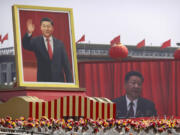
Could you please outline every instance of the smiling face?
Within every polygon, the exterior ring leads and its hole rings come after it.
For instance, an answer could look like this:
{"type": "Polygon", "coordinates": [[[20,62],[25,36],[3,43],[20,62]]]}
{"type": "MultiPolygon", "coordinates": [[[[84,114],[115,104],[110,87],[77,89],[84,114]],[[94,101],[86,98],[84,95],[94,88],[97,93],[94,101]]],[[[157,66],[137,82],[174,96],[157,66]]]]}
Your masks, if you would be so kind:
{"type": "Polygon", "coordinates": [[[126,82],[125,83],[125,87],[126,93],[128,97],[131,101],[136,99],[141,95],[142,83],[143,83],[141,78],[137,76],[133,75],[134,76],[130,76],[129,80],[126,82]]]}
{"type": "Polygon", "coordinates": [[[41,29],[43,36],[46,36],[44,37],[49,38],[52,34],[54,30],[53,25],[52,26],[51,22],[47,21],[43,21],[41,24],[41,29]]]}

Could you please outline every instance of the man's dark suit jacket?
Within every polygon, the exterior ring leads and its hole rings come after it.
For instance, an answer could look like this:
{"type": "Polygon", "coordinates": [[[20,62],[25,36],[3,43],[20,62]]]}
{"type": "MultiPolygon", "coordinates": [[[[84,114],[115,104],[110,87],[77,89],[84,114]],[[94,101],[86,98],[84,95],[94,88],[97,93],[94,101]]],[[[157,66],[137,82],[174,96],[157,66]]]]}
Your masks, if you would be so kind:
{"type": "MultiPolygon", "coordinates": [[[[153,102],[148,100],[141,97],[139,99],[138,97],[137,108],[136,112],[135,117],[147,117],[156,116],[157,114],[154,103],[153,102]]],[[[112,103],[113,101],[116,105],[116,118],[118,119],[123,118],[127,118],[127,106],[126,97],[124,96],[122,96],[120,97],[112,100],[112,103]]]]}
{"type": "Polygon", "coordinates": [[[24,49],[26,49],[30,51],[33,51],[36,57],[37,61],[37,81],[40,82],[65,82],[64,73],[65,73],[67,83],[68,82],[72,82],[72,75],[70,66],[67,55],[66,51],[62,42],[53,37],[53,56],[52,61],[49,57],[49,55],[45,45],[43,36],[33,37],[35,38],[33,38],[26,33],[23,38],[23,41],[22,41],[24,49]]]}

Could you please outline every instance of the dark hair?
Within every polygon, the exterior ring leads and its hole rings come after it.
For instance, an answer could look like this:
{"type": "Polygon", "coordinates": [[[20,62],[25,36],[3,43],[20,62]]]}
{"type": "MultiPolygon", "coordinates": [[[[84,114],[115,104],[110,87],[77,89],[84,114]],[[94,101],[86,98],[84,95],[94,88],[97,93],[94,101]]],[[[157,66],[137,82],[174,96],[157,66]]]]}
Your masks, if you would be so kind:
{"type": "Polygon", "coordinates": [[[43,21],[47,21],[51,23],[51,25],[54,25],[53,21],[49,18],[45,17],[46,18],[42,18],[40,22],[41,25],[43,21]]]}
{"type": "Polygon", "coordinates": [[[125,82],[129,82],[127,81],[129,80],[131,76],[139,76],[137,77],[141,78],[141,79],[143,83],[144,79],[141,73],[136,71],[131,71],[127,73],[126,72],[125,78],[125,82]]]}

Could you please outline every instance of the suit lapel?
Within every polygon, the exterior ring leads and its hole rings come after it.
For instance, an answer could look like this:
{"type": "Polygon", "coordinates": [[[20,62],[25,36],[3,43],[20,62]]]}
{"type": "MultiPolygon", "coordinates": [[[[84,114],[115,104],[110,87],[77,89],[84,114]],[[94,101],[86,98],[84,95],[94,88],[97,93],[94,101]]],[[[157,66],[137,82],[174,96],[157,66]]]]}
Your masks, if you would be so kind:
{"type": "Polygon", "coordinates": [[[125,96],[123,96],[122,99],[122,104],[121,102],[122,109],[123,107],[121,114],[122,112],[123,116],[126,116],[127,114],[127,104],[125,96]]]}
{"type": "Polygon", "coordinates": [[[141,98],[139,98],[137,103],[136,116],[138,117],[142,115],[143,113],[143,109],[142,111],[143,107],[141,106],[143,106],[141,98]]]}
{"type": "Polygon", "coordinates": [[[123,96],[123,101],[124,103],[123,104],[126,112],[127,114],[127,102],[125,96],[123,96]]]}
{"type": "MultiPolygon", "coordinates": [[[[59,53],[60,53],[58,49],[57,48],[58,43],[57,45],[56,40],[53,36],[53,57],[58,55],[56,54],[59,53]]],[[[52,57],[52,59],[53,59],[53,58],[52,57]]]]}

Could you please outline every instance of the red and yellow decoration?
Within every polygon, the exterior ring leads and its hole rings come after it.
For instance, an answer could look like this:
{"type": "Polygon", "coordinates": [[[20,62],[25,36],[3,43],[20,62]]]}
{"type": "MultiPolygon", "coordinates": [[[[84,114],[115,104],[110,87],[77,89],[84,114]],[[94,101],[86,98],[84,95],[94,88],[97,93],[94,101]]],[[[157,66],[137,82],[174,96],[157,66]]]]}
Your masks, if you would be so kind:
{"type": "Polygon", "coordinates": [[[8,115],[12,116],[14,118],[18,118],[22,116],[26,118],[30,117],[34,118],[39,119],[43,116],[47,116],[45,117],[50,118],[58,119],[66,117],[81,117],[93,119],[95,120],[100,118],[101,119],[115,118],[115,105],[113,102],[106,98],[93,97],[83,96],[67,96],[61,97],[57,99],[49,101],[45,101],[37,98],[38,97],[24,96],[20,96],[11,99],[5,103],[0,104],[0,117],[5,117],[8,115]]]}

